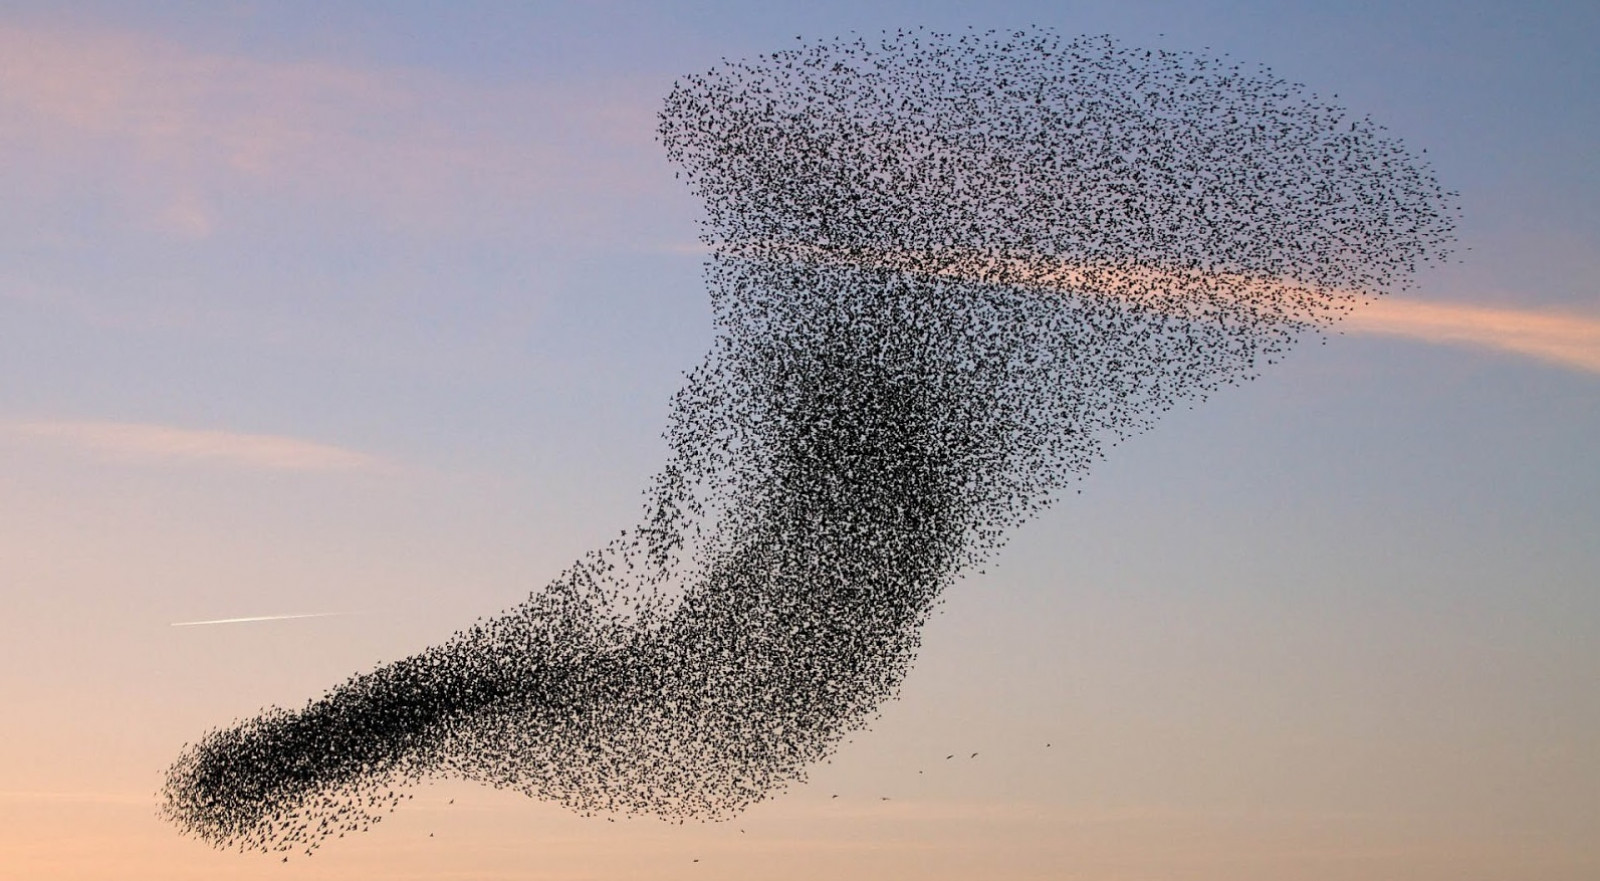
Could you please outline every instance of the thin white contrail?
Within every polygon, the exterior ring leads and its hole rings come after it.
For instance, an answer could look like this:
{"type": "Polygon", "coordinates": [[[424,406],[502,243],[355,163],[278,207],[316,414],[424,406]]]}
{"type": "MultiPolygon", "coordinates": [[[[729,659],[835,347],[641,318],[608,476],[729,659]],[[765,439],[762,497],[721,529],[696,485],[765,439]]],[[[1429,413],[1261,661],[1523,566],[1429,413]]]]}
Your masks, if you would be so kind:
{"type": "Polygon", "coordinates": [[[339,616],[350,613],[332,612],[334,613],[316,613],[243,617],[223,619],[177,622],[170,623],[172,627],[182,627],[208,625],[242,623],[339,616]]]}

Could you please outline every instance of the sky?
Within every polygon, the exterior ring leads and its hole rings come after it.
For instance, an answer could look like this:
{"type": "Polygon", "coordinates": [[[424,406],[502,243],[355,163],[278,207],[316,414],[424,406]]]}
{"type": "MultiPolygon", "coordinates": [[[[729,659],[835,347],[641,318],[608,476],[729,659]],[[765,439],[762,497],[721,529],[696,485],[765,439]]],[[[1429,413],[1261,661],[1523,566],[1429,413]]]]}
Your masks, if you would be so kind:
{"type": "Polygon", "coordinates": [[[8,2],[0,10],[0,677],[0,878],[61,879],[307,878],[840,879],[1589,879],[1600,872],[1600,328],[1600,100],[1600,9],[1589,3],[1029,2],[943,3],[8,2]],[[648,818],[586,818],[525,797],[446,781],[428,784],[381,826],[296,861],[209,850],[156,818],[161,773],[187,740],[269,705],[297,706],[353,673],[408,655],[525,596],[636,518],[648,478],[663,461],[669,397],[712,340],[695,205],[655,141],[656,115],[675,78],[796,41],[907,26],[941,29],[1039,26],[1256,62],[1389,127],[1461,195],[1460,257],[1264,373],[1125,442],[977,574],[951,588],[899,698],[806,781],[728,823],[675,825],[648,818]]]}

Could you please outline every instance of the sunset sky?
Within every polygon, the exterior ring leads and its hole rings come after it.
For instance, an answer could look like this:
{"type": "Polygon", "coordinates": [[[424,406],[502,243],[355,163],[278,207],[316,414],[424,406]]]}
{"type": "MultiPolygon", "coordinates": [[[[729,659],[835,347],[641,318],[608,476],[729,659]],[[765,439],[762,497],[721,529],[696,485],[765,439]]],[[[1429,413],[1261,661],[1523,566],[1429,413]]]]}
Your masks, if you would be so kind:
{"type": "Polygon", "coordinates": [[[1592,2],[660,2],[7,2],[0,6],[0,717],[0,879],[901,879],[1282,881],[1600,878],[1600,124],[1600,7],[1592,2]],[[655,141],[656,113],[676,77],[813,38],[910,26],[942,30],[1037,25],[1142,46],[1230,53],[1373,118],[1426,157],[1462,206],[1459,256],[1268,371],[1126,442],[945,600],[899,699],[810,778],[731,822],[703,825],[577,816],[558,806],[456,782],[428,784],[381,826],[297,860],[209,850],[155,816],[162,773],[186,741],[268,705],[297,706],[352,674],[403,657],[519,600],[636,519],[647,480],[664,459],[668,399],[712,341],[695,204],[655,141]]]}

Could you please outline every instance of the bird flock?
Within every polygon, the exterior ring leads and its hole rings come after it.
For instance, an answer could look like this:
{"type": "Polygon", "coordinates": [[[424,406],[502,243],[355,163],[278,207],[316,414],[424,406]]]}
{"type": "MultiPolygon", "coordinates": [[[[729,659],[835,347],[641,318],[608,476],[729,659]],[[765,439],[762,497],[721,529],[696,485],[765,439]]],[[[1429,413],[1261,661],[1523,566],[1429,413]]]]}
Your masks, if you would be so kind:
{"type": "Polygon", "coordinates": [[[811,42],[680,79],[664,101],[658,139],[704,208],[705,278],[714,308],[715,344],[671,401],[668,461],[648,486],[639,523],[577,561],[525,602],[416,655],[354,676],[298,709],[271,708],[187,744],[164,778],[162,813],[184,831],[218,847],[311,853],[328,838],[366,829],[405,799],[406,786],[437,777],[464,778],[563,804],[583,814],[654,814],[672,820],[728,818],[802,777],[894,696],[919,650],[919,634],[948,585],[976,567],[1118,441],[1146,428],[1164,411],[1245,379],[1372,297],[1407,287],[1419,267],[1449,257],[1458,209],[1423,161],[1382,128],[1263,70],[1203,53],[1128,48],[1107,37],[1070,38],[1038,29],[947,34],[916,30],[811,42]]]}

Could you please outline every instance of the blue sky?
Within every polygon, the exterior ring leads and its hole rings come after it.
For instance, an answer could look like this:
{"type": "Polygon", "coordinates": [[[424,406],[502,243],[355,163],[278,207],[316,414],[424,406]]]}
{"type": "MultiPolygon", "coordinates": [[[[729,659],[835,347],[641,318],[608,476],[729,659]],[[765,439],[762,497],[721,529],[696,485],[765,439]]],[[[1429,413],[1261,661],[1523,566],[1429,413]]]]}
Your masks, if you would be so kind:
{"type": "Polygon", "coordinates": [[[1146,45],[1232,53],[1370,115],[1427,157],[1463,206],[1460,263],[1424,273],[1402,303],[1120,446],[1051,512],[1021,530],[994,567],[953,590],[900,701],[806,785],[751,813],[748,834],[636,822],[614,836],[552,807],[441,784],[477,817],[425,852],[409,821],[295,870],[327,877],[447,877],[455,868],[522,877],[690,877],[683,847],[719,854],[722,878],[779,863],[796,877],[964,877],[986,864],[1013,878],[1592,878],[1600,862],[1591,834],[1600,818],[1600,548],[1600,206],[1597,8],[1583,3],[523,4],[14,3],[0,15],[0,454],[1,698],[16,709],[0,725],[0,864],[38,878],[182,877],[266,871],[260,860],[208,851],[149,818],[148,794],[182,741],[268,703],[296,704],[352,673],[410,652],[519,599],[635,517],[644,483],[661,461],[668,398],[711,341],[693,204],[654,141],[655,114],[674,77],[808,38],[887,28],[1041,25],[1146,45]],[[173,629],[171,622],[324,612],[341,616],[173,629]],[[931,780],[925,761],[960,749],[983,757],[931,780]]]}

